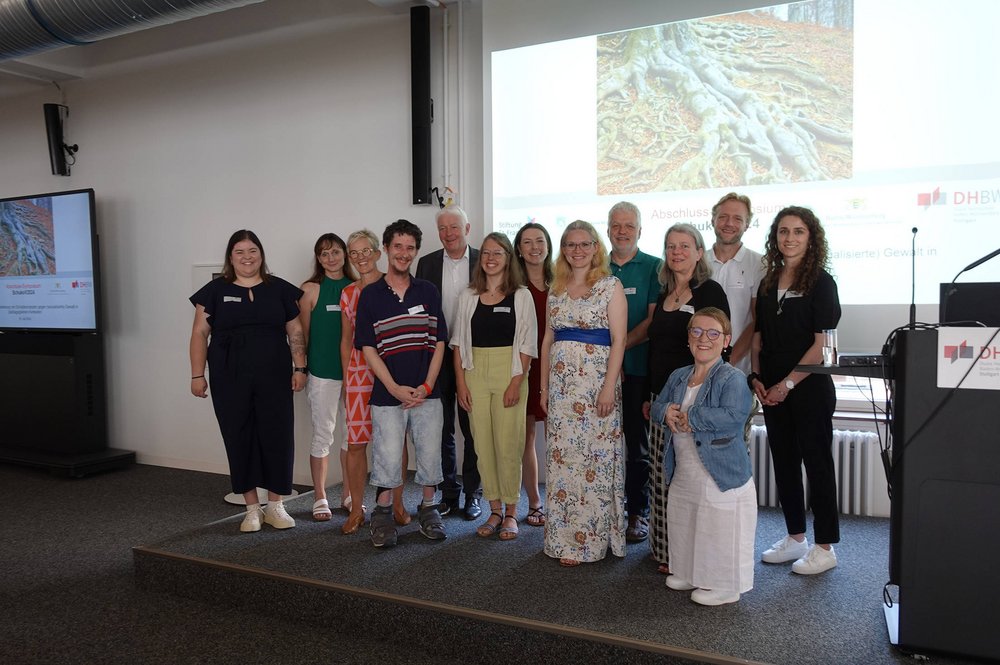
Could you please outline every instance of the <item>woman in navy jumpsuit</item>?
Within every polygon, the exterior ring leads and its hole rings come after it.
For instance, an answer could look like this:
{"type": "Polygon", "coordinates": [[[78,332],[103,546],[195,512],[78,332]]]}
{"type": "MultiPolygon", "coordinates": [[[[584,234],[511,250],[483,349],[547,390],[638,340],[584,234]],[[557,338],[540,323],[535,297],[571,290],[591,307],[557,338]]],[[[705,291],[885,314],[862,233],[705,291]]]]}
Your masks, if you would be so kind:
{"type": "Polygon", "coordinates": [[[191,340],[191,392],[198,397],[207,396],[209,386],[228,457],[233,491],[244,495],[248,511],[240,530],[259,531],[261,520],[277,528],[289,528],[295,524],[284,509],[280,497],[291,493],[294,455],[292,391],[301,391],[306,382],[305,350],[297,303],[303,291],[268,272],[261,243],[253,232],[245,230],[234,233],[228,244],[222,276],[209,282],[190,298],[196,309],[191,340]],[[268,489],[268,510],[260,510],[256,487],[268,489]]]}

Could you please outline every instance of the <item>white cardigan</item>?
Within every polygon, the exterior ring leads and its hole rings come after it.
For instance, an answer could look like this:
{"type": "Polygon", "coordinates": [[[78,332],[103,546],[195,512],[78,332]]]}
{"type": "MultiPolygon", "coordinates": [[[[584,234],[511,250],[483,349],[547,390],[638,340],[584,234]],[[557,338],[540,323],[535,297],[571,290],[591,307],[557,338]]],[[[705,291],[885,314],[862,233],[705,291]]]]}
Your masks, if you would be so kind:
{"type": "MultiPolygon", "coordinates": [[[[538,357],[537,340],[537,321],[532,296],[526,287],[519,287],[514,294],[515,328],[512,361],[511,376],[517,376],[523,372],[521,354],[534,358],[538,357]]],[[[459,296],[454,328],[451,332],[450,346],[459,349],[463,369],[470,370],[474,368],[472,355],[471,320],[479,301],[479,294],[467,287],[459,296]]]]}

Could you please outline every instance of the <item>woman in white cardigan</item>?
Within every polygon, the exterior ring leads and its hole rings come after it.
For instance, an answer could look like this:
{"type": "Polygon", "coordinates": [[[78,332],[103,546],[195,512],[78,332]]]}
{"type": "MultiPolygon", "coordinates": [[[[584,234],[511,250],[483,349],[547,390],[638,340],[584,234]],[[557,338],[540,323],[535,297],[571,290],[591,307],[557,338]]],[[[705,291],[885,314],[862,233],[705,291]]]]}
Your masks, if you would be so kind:
{"type": "Polygon", "coordinates": [[[489,537],[498,533],[501,540],[512,540],[518,536],[516,513],[521,484],[521,467],[526,414],[527,378],[531,359],[537,356],[537,322],[532,297],[525,286],[524,277],[509,240],[503,233],[491,233],[484,240],[469,288],[460,294],[450,344],[453,348],[458,402],[469,414],[484,496],[489,501],[491,513],[486,522],[477,529],[478,536],[489,537]]]}

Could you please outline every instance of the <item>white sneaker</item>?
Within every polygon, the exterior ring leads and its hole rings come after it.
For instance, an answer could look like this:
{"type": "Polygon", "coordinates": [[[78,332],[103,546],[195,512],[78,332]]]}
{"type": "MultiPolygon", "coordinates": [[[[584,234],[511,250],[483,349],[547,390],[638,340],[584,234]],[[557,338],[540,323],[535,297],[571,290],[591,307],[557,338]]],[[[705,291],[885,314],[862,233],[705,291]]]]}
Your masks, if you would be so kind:
{"type": "Polygon", "coordinates": [[[665,585],[671,589],[681,591],[687,591],[697,588],[693,585],[675,575],[671,575],[666,578],[665,585]]]}
{"type": "Polygon", "coordinates": [[[837,558],[832,545],[829,550],[814,544],[809,550],[807,554],[793,563],[792,570],[795,574],[810,575],[822,573],[837,566],[837,558]]]}
{"type": "Polygon", "coordinates": [[[243,520],[240,526],[240,531],[246,533],[260,531],[261,527],[262,510],[259,505],[253,507],[249,507],[243,520]]]}
{"type": "Polygon", "coordinates": [[[696,603],[708,606],[714,606],[738,602],[737,601],[741,598],[739,593],[716,590],[698,588],[693,591],[691,595],[691,600],[696,603]]]}
{"type": "Polygon", "coordinates": [[[295,520],[288,515],[281,500],[277,501],[271,501],[264,510],[264,522],[277,529],[287,529],[295,526],[295,520]]]}
{"type": "Polygon", "coordinates": [[[809,550],[809,544],[807,538],[800,542],[796,541],[791,536],[787,536],[776,542],[768,549],[763,552],[761,560],[766,563],[784,563],[797,560],[806,555],[809,550]]]}

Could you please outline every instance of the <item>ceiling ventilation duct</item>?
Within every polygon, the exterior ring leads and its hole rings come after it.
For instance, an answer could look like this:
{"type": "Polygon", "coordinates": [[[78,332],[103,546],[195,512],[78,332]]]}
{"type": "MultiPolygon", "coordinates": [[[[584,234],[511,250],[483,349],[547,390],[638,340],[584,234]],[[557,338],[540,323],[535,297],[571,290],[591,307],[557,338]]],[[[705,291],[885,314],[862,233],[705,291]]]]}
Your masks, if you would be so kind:
{"type": "Polygon", "coordinates": [[[69,45],[81,45],[146,29],[257,3],[264,0],[0,0],[0,60],[24,56],[69,45]]]}

